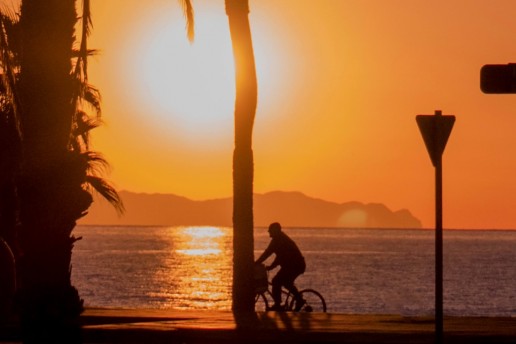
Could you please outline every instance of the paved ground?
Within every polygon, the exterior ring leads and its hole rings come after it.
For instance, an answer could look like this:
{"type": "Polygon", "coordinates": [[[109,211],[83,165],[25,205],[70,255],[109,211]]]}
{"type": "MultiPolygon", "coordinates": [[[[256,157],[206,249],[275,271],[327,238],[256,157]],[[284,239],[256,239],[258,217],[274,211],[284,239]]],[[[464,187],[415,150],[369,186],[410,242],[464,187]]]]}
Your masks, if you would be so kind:
{"type": "MultiPolygon", "coordinates": [[[[430,318],[393,316],[389,315],[361,315],[298,313],[282,313],[270,312],[244,316],[236,316],[229,312],[187,312],[152,310],[138,310],[134,311],[122,310],[90,309],[84,313],[84,340],[90,343],[268,343],[434,343],[434,321],[430,318]]],[[[516,318],[475,318],[447,317],[445,321],[445,343],[509,343],[516,344],[516,318]]]]}
{"type": "MultiPolygon", "coordinates": [[[[253,315],[236,316],[229,312],[203,312],[152,310],[87,309],[82,317],[84,343],[144,343],[148,344],[161,343],[242,343],[246,344],[263,343],[434,343],[434,324],[432,318],[414,317],[404,317],[392,315],[362,315],[299,313],[282,313],[270,312],[253,315]]],[[[516,344],[516,318],[446,317],[444,326],[445,330],[445,343],[507,343],[516,344]]]]}

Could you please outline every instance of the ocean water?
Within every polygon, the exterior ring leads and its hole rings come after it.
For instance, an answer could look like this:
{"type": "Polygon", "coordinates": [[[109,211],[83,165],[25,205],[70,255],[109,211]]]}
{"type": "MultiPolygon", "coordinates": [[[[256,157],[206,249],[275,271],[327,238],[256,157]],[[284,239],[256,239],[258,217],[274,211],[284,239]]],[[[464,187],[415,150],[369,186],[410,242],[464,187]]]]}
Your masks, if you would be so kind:
{"type": "MultiPolygon", "coordinates": [[[[209,310],[229,310],[231,305],[232,253],[232,229],[223,227],[110,227],[78,226],[74,235],[84,237],[74,245],[72,279],[86,305],[92,307],[157,308],[209,310]]],[[[298,288],[315,288],[325,297],[330,313],[434,315],[434,231],[427,230],[285,228],[285,232],[295,240],[306,258],[307,270],[297,281],[298,288]]],[[[516,316],[516,231],[444,231],[444,315],[475,316],[516,316]]],[[[255,258],[261,253],[270,240],[265,228],[256,228],[255,233],[255,258]]]]}

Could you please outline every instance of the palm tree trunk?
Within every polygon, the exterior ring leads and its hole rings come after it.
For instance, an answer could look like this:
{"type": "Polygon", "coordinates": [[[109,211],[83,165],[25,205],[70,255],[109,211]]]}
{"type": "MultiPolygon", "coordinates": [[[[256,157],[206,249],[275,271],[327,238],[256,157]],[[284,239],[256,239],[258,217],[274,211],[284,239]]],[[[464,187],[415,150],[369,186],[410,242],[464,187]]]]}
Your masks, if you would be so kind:
{"type": "Polygon", "coordinates": [[[0,284],[0,326],[8,322],[11,318],[14,312],[14,303],[16,287],[16,277],[14,256],[12,251],[15,246],[16,237],[17,209],[17,204],[15,180],[16,167],[18,166],[18,139],[12,112],[9,107],[5,101],[7,99],[1,99],[0,104],[0,270],[2,273],[2,280],[0,284]]]}
{"type": "Polygon", "coordinates": [[[226,0],[225,4],[228,17],[235,64],[236,86],[235,115],[235,146],[233,158],[233,236],[234,261],[233,274],[233,310],[237,312],[250,312],[254,310],[253,266],[254,257],[253,222],[253,173],[254,167],[252,145],[252,133],[257,103],[257,82],[253,46],[248,15],[249,11],[248,0],[226,0]]]}
{"type": "Polygon", "coordinates": [[[71,252],[75,239],[71,234],[79,211],[92,202],[81,188],[80,173],[76,163],[71,158],[68,148],[74,111],[73,97],[74,85],[70,75],[74,29],[77,18],[74,0],[22,0],[20,19],[23,49],[20,65],[19,95],[20,93],[23,158],[19,188],[21,227],[19,233],[19,241],[22,254],[18,267],[22,308],[22,323],[25,343],[48,342],[79,342],[78,316],[82,310],[82,303],[75,288],[71,286],[70,273],[71,252]]]}
{"type": "Polygon", "coordinates": [[[6,99],[0,99],[0,114],[0,238],[3,238],[11,248],[15,247],[17,215],[17,206],[15,177],[19,164],[19,138],[11,109],[7,106],[6,99]]]}

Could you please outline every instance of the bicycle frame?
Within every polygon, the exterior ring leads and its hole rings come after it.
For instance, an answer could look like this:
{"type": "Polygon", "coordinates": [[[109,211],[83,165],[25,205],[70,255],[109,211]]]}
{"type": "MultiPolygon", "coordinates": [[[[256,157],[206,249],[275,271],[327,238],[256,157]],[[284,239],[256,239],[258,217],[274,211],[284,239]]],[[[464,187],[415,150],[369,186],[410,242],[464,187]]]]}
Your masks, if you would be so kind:
{"type": "MultiPolygon", "coordinates": [[[[306,301],[301,310],[305,312],[312,312],[317,311],[326,312],[326,303],[322,295],[314,289],[304,289],[300,291],[302,298],[306,301]]],[[[271,310],[269,305],[272,301],[272,284],[269,280],[268,271],[267,272],[267,278],[268,282],[267,286],[267,290],[257,292],[255,298],[255,308],[259,311],[267,311],[271,310]]],[[[282,299],[281,311],[294,311],[295,309],[296,301],[293,294],[285,288],[283,286],[281,291],[282,299]]]]}

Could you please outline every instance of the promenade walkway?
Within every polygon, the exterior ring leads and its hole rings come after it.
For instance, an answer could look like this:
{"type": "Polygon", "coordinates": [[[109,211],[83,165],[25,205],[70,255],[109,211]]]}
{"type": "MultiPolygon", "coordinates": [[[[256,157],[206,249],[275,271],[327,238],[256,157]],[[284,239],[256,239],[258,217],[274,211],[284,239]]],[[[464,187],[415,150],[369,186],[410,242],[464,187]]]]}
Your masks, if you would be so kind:
{"type": "MultiPolygon", "coordinates": [[[[271,312],[236,316],[230,312],[205,311],[133,310],[109,309],[87,309],[82,316],[84,344],[116,343],[133,344],[139,343],[152,344],[168,343],[187,344],[227,344],[240,343],[244,344],[273,343],[283,344],[298,343],[308,344],[313,343],[401,343],[434,343],[434,323],[432,318],[418,317],[405,317],[394,315],[357,315],[322,313],[283,313],[271,312]]],[[[516,317],[444,317],[445,343],[454,344],[468,343],[503,344],[507,343],[516,344],[516,317]]],[[[13,333],[7,335],[0,333],[0,343],[19,343],[19,334],[13,333]]]]}
{"type": "MultiPolygon", "coordinates": [[[[280,313],[274,312],[260,313],[256,315],[236,316],[229,312],[203,312],[151,310],[123,310],[89,309],[83,314],[85,343],[241,343],[245,344],[262,343],[434,343],[434,323],[432,318],[414,317],[405,317],[393,315],[355,315],[324,313],[280,313]]],[[[445,343],[507,343],[516,344],[516,318],[452,317],[445,317],[445,343]]]]}

